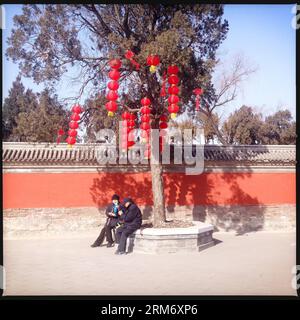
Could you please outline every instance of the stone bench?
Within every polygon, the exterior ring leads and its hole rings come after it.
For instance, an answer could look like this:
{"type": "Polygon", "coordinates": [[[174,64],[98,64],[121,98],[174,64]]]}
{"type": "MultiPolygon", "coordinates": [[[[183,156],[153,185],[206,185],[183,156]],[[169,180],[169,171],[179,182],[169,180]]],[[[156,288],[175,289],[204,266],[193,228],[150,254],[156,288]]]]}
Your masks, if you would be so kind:
{"type": "Polygon", "coordinates": [[[194,226],[185,228],[151,228],[139,229],[129,236],[127,244],[127,252],[131,252],[153,254],[167,253],[188,252],[198,252],[209,247],[214,245],[214,241],[212,236],[214,227],[210,224],[194,221],[193,222],[194,226]]]}

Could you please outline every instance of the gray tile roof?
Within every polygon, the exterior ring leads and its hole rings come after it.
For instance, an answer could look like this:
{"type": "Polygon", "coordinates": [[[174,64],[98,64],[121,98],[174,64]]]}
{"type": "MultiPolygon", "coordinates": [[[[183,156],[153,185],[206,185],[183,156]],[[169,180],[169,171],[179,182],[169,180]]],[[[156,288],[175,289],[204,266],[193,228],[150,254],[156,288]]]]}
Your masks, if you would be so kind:
{"type": "MultiPolygon", "coordinates": [[[[2,161],[4,165],[54,165],[97,165],[96,152],[95,150],[100,144],[77,144],[72,149],[68,149],[65,143],[59,145],[47,143],[35,143],[3,142],[2,157],[2,161]]],[[[296,150],[295,145],[249,145],[229,146],[207,145],[204,148],[204,159],[206,162],[221,163],[226,163],[233,162],[237,163],[262,164],[270,165],[275,164],[280,164],[295,165],[296,161],[296,150]]]]}

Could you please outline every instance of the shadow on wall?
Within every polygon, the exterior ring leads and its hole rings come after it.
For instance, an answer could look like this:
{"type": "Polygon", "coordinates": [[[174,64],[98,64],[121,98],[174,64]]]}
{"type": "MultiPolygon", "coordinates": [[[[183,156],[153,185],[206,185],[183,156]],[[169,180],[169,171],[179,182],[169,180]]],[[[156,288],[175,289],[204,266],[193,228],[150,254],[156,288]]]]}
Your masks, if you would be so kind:
{"type": "Polygon", "coordinates": [[[149,205],[142,209],[143,219],[149,219],[152,213],[152,186],[151,177],[149,173],[118,173],[104,172],[97,169],[98,173],[98,177],[93,179],[93,183],[90,189],[90,193],[93,201],[97,206],[102,213],[101,206],[103,209],[103,203],[107,203],[107,204],[111,202],[111,196],[115,193],[120,194],[121,199],[125,197],[131,197],[138,205],[145,203],[149,205]],[[112,175],[116,175],[113,178],[112,175]]]}
{"type": "MultiPolygon", "coordinates": [[[[189,178],[184,174],[171,174],[166,177],[165,182],[165,187],[167,195],[167,209],[170,214],[175,213],[175,206],[183,206],[190,205],[192,208],[192,220],[211,223],[215,227],[215,231],[223,230],[226,231],[236,231],[236,235],[241,235],[250,232],[257,231],[263,229],[264,225],[265,206],[261,204],[255,196],[252,196],[243,190],[240,185],[241,179],[247,179],[251,178],[253,171],[250,165],[243,165],[243,172],[233,173],[223,171],[219,174],[211,173],[204,173],[199,176],[189,176],[189,178]],[[226,188],[215,188],[221,184],[226,188]]],[[[268,149],[262,150],[258,152],[268,152],[268,149]]]]}

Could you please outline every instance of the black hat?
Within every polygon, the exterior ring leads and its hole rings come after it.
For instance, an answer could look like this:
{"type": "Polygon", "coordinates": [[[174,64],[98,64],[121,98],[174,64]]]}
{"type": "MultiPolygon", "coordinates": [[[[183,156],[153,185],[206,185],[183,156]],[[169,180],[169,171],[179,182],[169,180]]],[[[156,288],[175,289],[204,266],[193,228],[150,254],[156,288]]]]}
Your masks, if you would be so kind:
{"type": "Polygon", "coordinates": [[[117,194],[115,194],[112,196],[112,200],[118,200],[119,202],[120,198],[117,194]]]}
{"type": "Polygon", "coordinates": [[[128,202],[133,203],[133,200],[130,198],[124,198],[122,204],[124,205],[128,202]]]}

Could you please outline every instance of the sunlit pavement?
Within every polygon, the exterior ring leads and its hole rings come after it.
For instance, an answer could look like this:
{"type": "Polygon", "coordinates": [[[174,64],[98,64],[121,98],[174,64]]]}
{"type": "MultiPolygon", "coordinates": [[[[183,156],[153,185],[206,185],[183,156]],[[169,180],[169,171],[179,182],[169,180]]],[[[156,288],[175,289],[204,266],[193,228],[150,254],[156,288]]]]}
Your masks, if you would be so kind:
{"type": "Polygon", "coordinates": [[[92,234],[73,238],[17,240],[4,240],[4,263],[6,271],[6,286],[5,295],[158,295],[255,295],[297,295],[292,286],[292,270],[296,260],[296,237],[295,232],[255,232],[238,236],[234,233],[225,233],[215,232],[213,237],[217,240],[215,246],[198,253],[151,255],[133,253],[125,255],[114,255],[116,247],[110,248],[103,247],[93,248],[89,247],[98,234],[92,234]]]}

